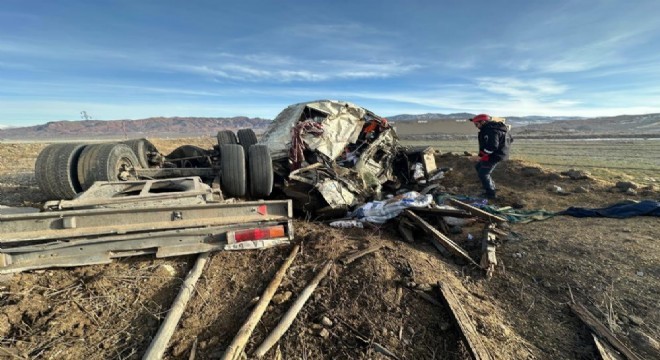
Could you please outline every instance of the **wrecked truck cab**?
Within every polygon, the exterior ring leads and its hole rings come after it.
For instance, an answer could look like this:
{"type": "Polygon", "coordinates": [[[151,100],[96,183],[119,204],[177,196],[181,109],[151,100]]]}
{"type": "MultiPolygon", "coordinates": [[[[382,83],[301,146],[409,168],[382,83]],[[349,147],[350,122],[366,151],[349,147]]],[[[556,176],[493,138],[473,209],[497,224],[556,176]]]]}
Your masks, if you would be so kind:
{"type": "MultiPolygon", "coordinates": [[[[397,157],[405,156],[403,149],[399,144],[397,135],[386,119],[352,103],[332,100],[320,100],[291,105],[282,111],[273,121],[272,125],[262,136],[260,143],[268,146],[271,154],[277,187],[288,197],[294,199],[294,206],[300,210],[317,213],[343,211],[354,205],[380,198],[383,185],[400,183],[396,173],[397,157]]],[[[404,164],[403,173],[408,170],[404,164]]]]}

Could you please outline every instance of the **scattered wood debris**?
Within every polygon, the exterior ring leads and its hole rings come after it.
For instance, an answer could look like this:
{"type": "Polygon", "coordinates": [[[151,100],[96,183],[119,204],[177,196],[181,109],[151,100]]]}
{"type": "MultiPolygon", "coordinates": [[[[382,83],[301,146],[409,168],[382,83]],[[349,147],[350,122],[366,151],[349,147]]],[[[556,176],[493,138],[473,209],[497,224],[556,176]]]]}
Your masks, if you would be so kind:
{"type": "MultiPolygon", "coordinates": [[[[458,256],[467,260],[475,266],[480,267],[480,265],[463,249],[452,240],[436,229],[423,219],[410,210],[406,210],[403,212],[427,233],[432,236],[432,242],[436,248],[442,247],[443,248],[458,256]]],[[[438,249],[442,252],[443,250],[438,249]]]]}
{"type": "Polygon", "coordinates": [[[641,358],[625,346],[621,341],[617,339],[611,331],[605,326],[590,312],[580,303],[570,303],[569,305],[574,314],[597,335],[605,340],[628,359],[633,360],[641,360],[641,358]]]}
{"type": "Polygon", "coordinates": [[[459,301],[449,286],[445,284],[438,282],[438,284],[443,300],[450,310],[452,316],[459,328],[462,336],[466,343],[469,352],[473,359],[478,360],[494,359],[486,347],[481,340],[480,336],[471,320],[459,301]]]}
{"type": "Polygon", "coordinates": [[[364,344],[368,344],[373,347],[374,351],[378,352],[382,354],[397,360],[400,359],[396,355],[384,346],[378,343],[372,341],[366,336],[360,332],[355,328],[341,318],[337,318],[338,321],[347,328],[355,334],[357,339],[364,344]]]}
{"type": "Polygon", "coordinates": [[[376,244],[368,247],[364,249],[348,255],[344,257],[339,260],[343,265],[347,265],[360,258],[366,255],[376,252],[382,248],[384,246],[381,244],[376,244]]]}
{"type": "Polygon", "coordinates": [[[592,338],[602,360],[620,360],[621,358],[615,354],[607,344],[600,341],[598,337],[594,334],[592,332],[592,338]]]}
{"type": "Polygon", "coordinates": [[[455,199],[448,199],[451,204],[455,206],[463,209],[467,211],[473,215],[473,216],[477,216],[481,218],[490,222],[503,223],[507,222],[507,220],[503,218],[489,213],[455,199]]]}
{"type": "Polygon", "coordinates": [[[185,279],[180,291],[173,303],[171,308],[153,340],[144,355],[142,359],[162,359],[164,352],[167,350],[169,341],[173,334],[191,296],[195,286],[209,258],[209,253],[201,253],[198,257],[193,267],[185,279]]]}
{"type": "Polygon", "coordinates": [[[481,246],[482,255],[480,263],[482,268],[485,269],[487,278],[490,279],[494,272],[497,265],[496,250],[496,243],[495,243],[497,239],[496,234],[491,230],[495,227],[491,224],[487,224],[483,230],[482,243],[482,248],[481,246]]]}
{"type": "Polygon", "coordinates": [[[408,220],[408,219],[404,217],[400,217],[397,225],[397,229],[403,240],[409,243],[413,243],[415,241],[414,237],[413,232],[415,225],[408,220]]]}
{"type": "Polygon", "coordinates": [[[290,254],[275,275],[269,284],[248,318],[244,323],[226,350],[222,358],[224,360],[235,360],[239,359],[252,332],[260,320],[286,273],[289,267],[300,249],[300,245],[295,245],[290,254]]]}
{"type": "Polygon", "coordinates": [[[281,337],[289,328],[304,305],[318,285],[331,269],[333,264],[333,260],[328,260],[323,267],[312,280],[303,290],[289,309],[283,316],[278,324],[255,351],[253,355],[258,358],[262,358],[268,351],[281,337]]]}

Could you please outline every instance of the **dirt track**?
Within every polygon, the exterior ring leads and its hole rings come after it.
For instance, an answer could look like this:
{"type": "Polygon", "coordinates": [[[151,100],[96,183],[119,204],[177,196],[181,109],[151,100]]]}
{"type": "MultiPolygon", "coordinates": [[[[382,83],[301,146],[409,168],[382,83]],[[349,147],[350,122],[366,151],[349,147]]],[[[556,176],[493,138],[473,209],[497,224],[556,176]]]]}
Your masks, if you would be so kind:
{"type": "MultiPolygon", "coordinates": [[[[358,341],[354,329],[404,359],[464,359],[469,358],[445,309],[433,306],[405,288],[413,283],[424,290],[440,281],[452,285],[496,359],[550,359],[597,358],[588,330],[568,310],[569,292],[615,331],[616,335],[643,358],[654,358],[653,339],[660,339],[660,252],[658,218],[606,219],[577,219],[562,216],[539,222],[512,225],[513,237],[498,248],[499,266],[492,281],[485,280],[481,272],[442,256],[421,235],[413,245],[401,241],[394,228],[337,230],[320,223],[296,222],[297,240],[303,243],[303,254],[296,259],[279,293],[292,292],[292,298],[271,306],[251,338],[248,353],[257,346],[324,261],[376,242],[389,247],[346,266],[337,266],[323,282],[279,344],[283,358],[365,359],[386,358],[371,345],[358,341]],[[327,339],[319,336],[323,316],[332,321],[327,339]]],[[[0,285],[0,354],[16,358],[78,359],[139,358],[144,353],[194,260],[193,256],[167,259],[144,257],[121,259],[114,264],[30,272],[3,279],[0,285]]],[[[250,299],[259,296],[289,250],[285,248],[258,251],[214,253],[170,345],[167,358],[186,359],[197,341],[196,359],[218,358],[248,314],[250,299]]],[[[511,162],[496,170],[495,179],[501,187],[499,205],[525,202],[527,209],[561,210],[569,206],[602,206],[625,198],[623,194],[608,191],[612,185],[598,180],[571,180],[546,170],[531,176],[523,169],[530,164],[511,162]],[[563,196],[545,190],[551,183],[572,191],[581,185],[591,191],[563,196]]],[[[35,184],[31,166],[43,144],[0,144],[0,206],[36,206],[44,200],[35,184]]],[[[478,193],[478,185],[470,163],[461,156],[438,156],[438,165],[455,169],[442,182],[451,191],[462,194],[478,193]]],[[[478,225],[452,237],[468,249],[467,233],[478,234],[478,225]]],[[[163,153],[177,146],[176,142],[154,141],[163,153]]],[[[645,197],[658,198],[657,190],[645,197]]],[[[208,139],[201,139],[201,146],[207,146],[208,139]]],[[[427,293],[437,297],[436,288],[427,293]]],[[[275,359],[275,350],[266,356],[275,359]]]]}

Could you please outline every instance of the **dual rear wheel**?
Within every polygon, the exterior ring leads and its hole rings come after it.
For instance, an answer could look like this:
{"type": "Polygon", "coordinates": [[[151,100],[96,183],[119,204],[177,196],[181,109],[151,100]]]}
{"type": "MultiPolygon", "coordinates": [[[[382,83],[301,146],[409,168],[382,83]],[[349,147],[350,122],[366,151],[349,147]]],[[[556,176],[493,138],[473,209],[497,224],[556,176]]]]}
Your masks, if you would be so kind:
{"type": "Polygon", "coordinates": [[[230,129],[217,132],[217,138],[220,151],[220,173],[221,185],[227,195],[234,197],[242,197],[248,194],[253,198],[265,198],[272,192],[273,182],[272,160],[267,146],[257,144],[257,137],[252,129],[239,129],[235,135],[230,129]]]}
{"type": "MultiPolygon", "coordinates": [[[[126,141],[121,143],[84,144],[70,143],[49,145],[39,154],[35,164],[35,176],[39,187],[48,199],[72,199],[79,193],[88,189],[97,181],[125,181],[138,179],[134,169],[150,168],[148,153],[157,151],[154,145],[145,139],[126,141]]],[[[219,167],[222,190],[230,197],[243,197],[247,195],[255,199],[267,197],[272,192],[273,184],[272,160],[267,146],[256,144],[256,137],[250,128],[238,131],[238,138],[230,131],[218,132],[219,150],[219,163],[213,164],[206,150],[190,145],[181,146],[166,157],[178,158],[189,162],[177,163],[177,167],[219,167]],[[231,143],[232,139],[239,139],[242,144],[231,143]],[[220,143],[221,139],[230,143],[220,143]]]]}
{"type": "Polygon", "coordinates": [[[264,145],[251,145],[246,156],[243,146],[236,144],[220,145],[220,178],[223,191],[230,197],[242,197],[249,193],[250,197],[255,198],[263,198],[268,196],[272,192],[273,184],[273,179],[272,162],[268,148],[264,145]]]}

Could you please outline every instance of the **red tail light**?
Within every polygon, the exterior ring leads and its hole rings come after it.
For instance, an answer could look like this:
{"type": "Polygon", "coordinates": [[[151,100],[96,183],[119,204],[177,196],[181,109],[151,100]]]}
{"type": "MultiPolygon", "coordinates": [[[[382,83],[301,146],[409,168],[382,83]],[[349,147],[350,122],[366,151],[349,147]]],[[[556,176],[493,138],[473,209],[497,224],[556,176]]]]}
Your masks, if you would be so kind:
{"type": "Polygon", "coordinates": [[[284,237],[285,235],[285,230],[283,225],[269,227],[245,230],[235,231],[234,237],[236,242],[249,241],[268,239],[284,237]]]}

